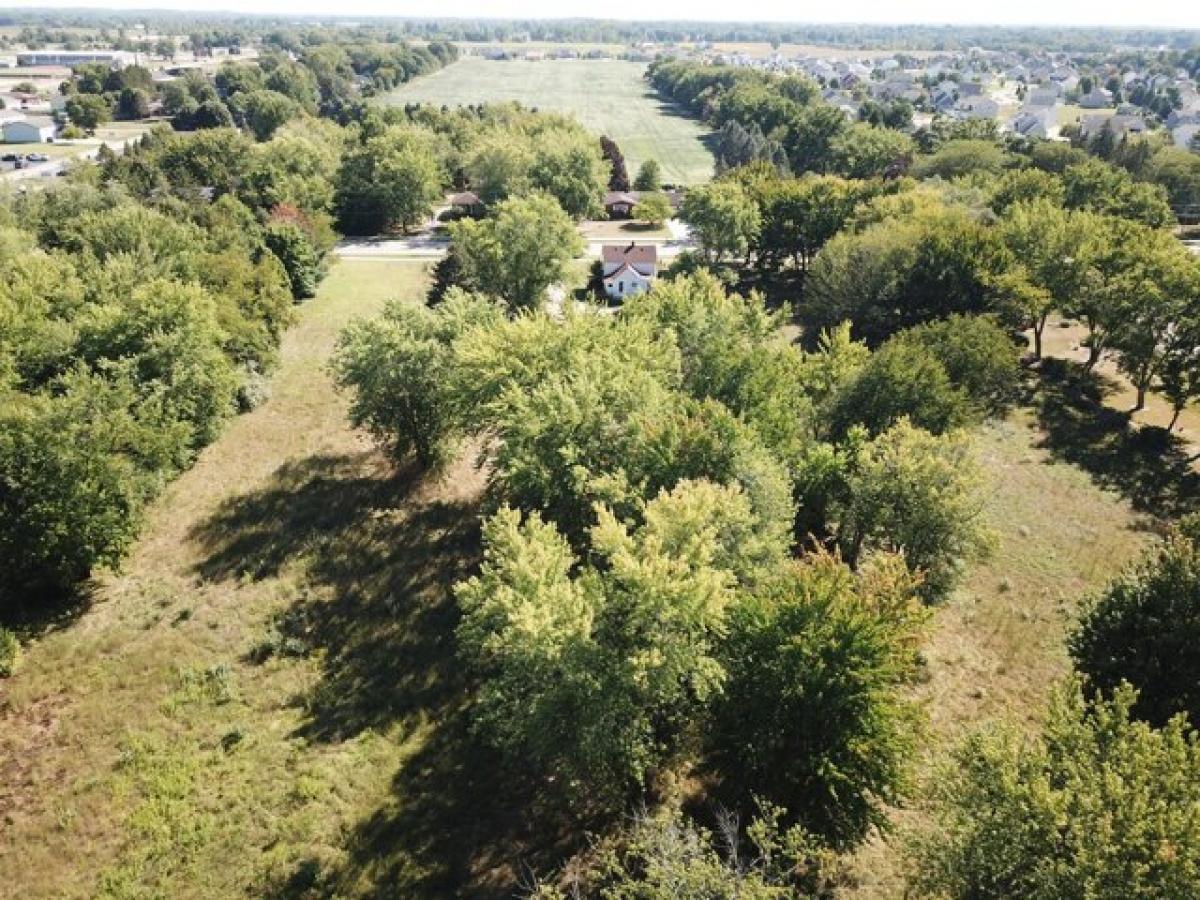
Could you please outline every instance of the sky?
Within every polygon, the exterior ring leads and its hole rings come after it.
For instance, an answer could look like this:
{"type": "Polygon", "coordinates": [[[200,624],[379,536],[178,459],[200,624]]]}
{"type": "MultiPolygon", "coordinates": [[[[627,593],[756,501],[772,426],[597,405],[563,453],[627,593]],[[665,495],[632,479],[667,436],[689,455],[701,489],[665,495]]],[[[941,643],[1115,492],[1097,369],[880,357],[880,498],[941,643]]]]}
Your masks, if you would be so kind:
{"type": "Polygon", "coordinates": [[[805,3],[788,0],[560,0],[436,0],[221,0],[35,0],[8,5],[12,6],[176,9],[310,15],[334,14],[345,16],[434,16],[518,18],[556,18],[573,17],[640,20],[651,19],[832,23],[1040,24],[1063,25],[1140,25],[1200,28],[1200,0],[1001,0],[992,3],[973,0],[832,0],[805,3]]]}

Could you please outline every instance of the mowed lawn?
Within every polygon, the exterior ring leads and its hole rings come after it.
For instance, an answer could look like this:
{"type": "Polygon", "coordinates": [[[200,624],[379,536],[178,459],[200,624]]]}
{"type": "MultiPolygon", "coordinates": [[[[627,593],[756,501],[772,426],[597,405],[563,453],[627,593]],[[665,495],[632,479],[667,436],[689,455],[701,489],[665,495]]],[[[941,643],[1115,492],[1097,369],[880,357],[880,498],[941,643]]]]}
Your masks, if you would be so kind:
{"type": "Polygon", "coordinates": [[[659,99],[644,79],[645,64],[616,60],[493,61],[470,56],[442,70],[414,80],[386,96],[384,102],[397,105],[415,102],[453,106],[514,100],[538,109],[574,114],[589,130],[612,137],[622,149],[632,179],[642,161],[654,157],[662,166],[664,183],[691,184],[707,181],[713,174],[713,156],[703,141],[710,130],[659,99]]]}

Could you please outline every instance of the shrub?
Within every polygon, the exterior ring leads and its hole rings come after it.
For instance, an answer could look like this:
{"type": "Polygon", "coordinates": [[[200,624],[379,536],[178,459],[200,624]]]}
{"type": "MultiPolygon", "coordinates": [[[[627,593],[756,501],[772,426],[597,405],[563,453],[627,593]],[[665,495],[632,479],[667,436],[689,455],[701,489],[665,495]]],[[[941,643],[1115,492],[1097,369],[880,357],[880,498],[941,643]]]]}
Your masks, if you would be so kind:
{"type": "Polygon", "coordinates": [[[1107,696],[1126,681],[1139,691],[1134,713],[1160,727],[1177,714],[1186,714],[1192,723],[1200,722],[1200,550],[1193,539],[1176,530],[1163,545],[1134,564],[1086,606],[1068,644],[1077,669],[1107,696]]]}

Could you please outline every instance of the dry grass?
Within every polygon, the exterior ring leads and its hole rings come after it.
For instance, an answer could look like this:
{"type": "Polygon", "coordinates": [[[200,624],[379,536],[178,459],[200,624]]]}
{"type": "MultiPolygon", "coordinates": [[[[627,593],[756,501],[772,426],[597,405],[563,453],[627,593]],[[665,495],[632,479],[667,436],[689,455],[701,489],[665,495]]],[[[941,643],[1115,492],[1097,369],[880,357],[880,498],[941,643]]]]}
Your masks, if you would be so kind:
{"type": "MultiPolygon", "coordinates": [[[[1087,350],[1082,344],[1087,334],[1086,328],[1077,323],[1054,320],[1048,324],[1044,333],[1043,351],[1046,356],[1078,363],[1086,362],[1087,350]]],[[[1111,357],[1106,355],[1095,367],[1102,380],[1105,392],[1104,403],[1114,410],[1126,411],[1131,410],[1136,400],[1136,391],[1127,379],[1120,373],[1111,357]]],[[[1172,412],[1170,405],[1161,395],[1151,392],[1147,395],[1145,408],[1133,414],[1132,421],[1138,424],[1164,428],[1171,422],[1172,412]]],[[[1191,453],[1200,452],[1200,408],[1192,404],[1181,412],[1175,431],[1191,453]]]]}
{"type": "MultiPolygon", "coordinates": [[[[990,558],[971,567],[957,596],[936,610],[927,648],[928,679],[916,690],[929,715],[929,734],[917,768],[921,778],[927,777],[966,731],[999,718],[1034,725],[1043,709],[1048,689],[1069,670],[1063,638],[1081,599],[1104,584],[1151,539],[1128,501],[1114,492],[1099,489],[1088,471],[1057,459],[1034,415],[1023,409],[1005,421],[984,427],[978,437],[978,452],[991,478],[986,520],[997,540],[990,558]]],[[[898,898],[904,896],[900,842],[875,840],[858,853],[852,867],[859,885],[850,895],[856,898],[898,898]]],[[[911,809],[895,814],[901,831],[924,824],[919,797],[911,809]]]]}

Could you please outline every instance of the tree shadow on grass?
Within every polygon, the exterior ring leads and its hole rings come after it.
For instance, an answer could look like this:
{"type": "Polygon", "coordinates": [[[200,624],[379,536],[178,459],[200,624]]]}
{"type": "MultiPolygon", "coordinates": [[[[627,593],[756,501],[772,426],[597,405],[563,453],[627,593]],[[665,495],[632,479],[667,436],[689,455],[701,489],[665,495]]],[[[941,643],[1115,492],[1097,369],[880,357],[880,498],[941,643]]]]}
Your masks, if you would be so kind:
{"type": "Polygon", "coordinates": [[[1161,428],[1135,425],[1128,414],[1105,406],[1104,399],[1118,388],[1112,380],[1096,372],[1086,373],[1074,362],[1048,358],[1042,362],[1041,375],[1030,396],[1044,434],[1042,445],[1058,458],[1074,463],[1089,472],[1098,484],[1127,498],[1136,511],[1159,518],[1173,518],[1200,508],[1200,475],[1195,471],[1183,441],[1161,428]]]}
{"type": "Polygon", "coordinates": [[[275,622],[276,635],[251,653],[252,661],[279,652],[323,651],[322,676],[312,690],[297,699],[307,713],[297,736],[312,742],[338,742],[367,729],[399,728],[398,741],[419,734],[416,751],[394,774],[392,797],[347,835],[345,860],[335,870],[307,860],[269,892],[278,898],[351,894],[379,897],[511,896],[524,859],[554,861],[568,832],[539,813],[539,787],[528,774],[504,769],[499,759],[470,733],[468,712],[473,685],[454,654],[458,614],[450,587],[477,568],[479,556],[479,508],[474,502],[449,502],[423,490],[417,473],[381,471],[370,455],[316,457],[282,466],[266,487],[229,501],[191,535],[207,552],[197,571],[206,579],[268,578],[301,556],[309,589],[275,622]]]}

